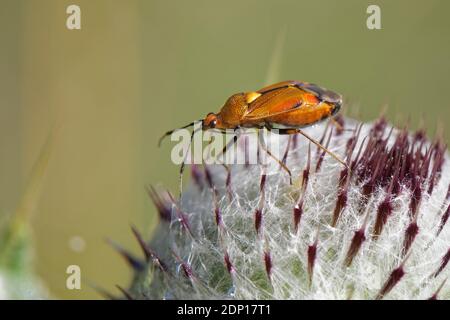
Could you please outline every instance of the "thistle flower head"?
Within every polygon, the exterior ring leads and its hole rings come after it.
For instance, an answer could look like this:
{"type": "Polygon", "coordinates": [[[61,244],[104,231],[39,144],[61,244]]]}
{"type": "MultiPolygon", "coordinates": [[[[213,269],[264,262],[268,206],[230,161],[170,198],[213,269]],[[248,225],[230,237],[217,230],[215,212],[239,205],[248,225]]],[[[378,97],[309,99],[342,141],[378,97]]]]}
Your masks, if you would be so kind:
{"type": "Polygon", "coordinates": [[[226,170],[221,166],[192,167],[193,180],[180,201],[150,191],[162,218],[152,241],[147,244],[135,229],[146,258],[146,267],[137,269],[129,294],[132,298],[185,299],[235,298],[243,299],[406,299],[450,298],[450,290],[445,281],[450,274],[450,229],[448,220],[450,212],[450,169],[445,145],[439,137],[430,142],[421,130],[412,135],[407,129],[394,129],[382,118],[372,123],[360,123],[350,119],[338,118],[339,127],[323,123],[305,131],[347,162],[346,168],[301,136],[283,137],[282,142],[286,150],[283,160],[292,173],[293,185],[275,160],[269,167],[235,165],[226,170]]]}

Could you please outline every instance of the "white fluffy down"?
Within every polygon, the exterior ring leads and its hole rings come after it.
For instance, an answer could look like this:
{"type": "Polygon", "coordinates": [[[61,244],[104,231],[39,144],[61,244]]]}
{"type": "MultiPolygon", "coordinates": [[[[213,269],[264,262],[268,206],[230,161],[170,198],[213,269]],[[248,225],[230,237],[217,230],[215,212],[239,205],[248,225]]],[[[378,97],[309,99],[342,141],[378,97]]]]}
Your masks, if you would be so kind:
{"type": "MultiPolygon", "coordinates": [[[[174,206],[171,224],[162,221],[150,245],[171,270],[168,275],[151,265],[133,284],[132,291],[145,297],[155,298],[198,299],[224,298],[255,299],[374,299],[393,271],[404,262],[405,275],[384,298],[389,299],[426,299],[431,297],[450,274],[449,265],[436,277],[432,277],[450,246],[450,222],[436,238],[436,233],[447,204],[445,199],[450,181],[450,164],[446,155],[441,178],[430,196],[424,191],[417,218],[419,232],[406,259],[402,252],[405,231],[411,220],[409,212],[410,192],[405,189],[393,200],[394,208],[378,240],[372,237],[376,208],[385,195],[385,191],[379,187],[361,209],[361,183],[351,182],[348,195],[348,203],[334,228],[330,224],[337,197],[339,175],[344,166],[326,154],[319,172],[315,172],[317,157],[316,147],[311,145],[311,171],[298,232],[294,230],[293,209],[299,199],[302,173],[306,165],[309,141],[299,135],[297,147],[289,152],[286,165],[291,169],[294,182],[291,186],[286,172],[273,160],[266,169],[267,177],[260,235],[256,234],[254,214],[260,199],[259,184],[263,168],[257,165],[246,167],[239,165],[232,166],[231,187],[233,198],[230,203],[225,188],[226,172],[222,166],[209,166],[214,184],[218,191],[222,224],[219,228],[216,223],[213,193],[205,181],[202,189],[193,182],[183,195],[180,207],[187,217],[192,235],[182,227],[174,206]],[[366,215],[368,216],[365,241],[349,268],[344,263],[354,233],[362,226],[366,215]],[[310,284],[308,273],[308,246],[313,244],[318,233],[317,252],[310,284]],[[271,258],[270,280],[265,266],[264,255],[268,252],[271,258]],[[233,267],[231,275],[227,270],[224,260],[226,252],[233,267]],[[191,267],[192,275],[186,276],[182,265],[191,267]]],[[[347,143],[358,123],[345,118],[345,131],[340,135],[333,135],[328,149],[342,156],[347,143]]],[[[317,140],[323,135],[325,123],[304,130],[317,140]]],[[[373,125],[367,122],[362,128],[355,153],[373,125]]],[[[450,283],[446,282],[437,297],[441,299],[450,298],[450,283]]],[[[392,143],[397,133],[395,129],[388,143],[392,143]]],[[[287,144],[287,137],[283,137],[283,145],[287,144]]]]}

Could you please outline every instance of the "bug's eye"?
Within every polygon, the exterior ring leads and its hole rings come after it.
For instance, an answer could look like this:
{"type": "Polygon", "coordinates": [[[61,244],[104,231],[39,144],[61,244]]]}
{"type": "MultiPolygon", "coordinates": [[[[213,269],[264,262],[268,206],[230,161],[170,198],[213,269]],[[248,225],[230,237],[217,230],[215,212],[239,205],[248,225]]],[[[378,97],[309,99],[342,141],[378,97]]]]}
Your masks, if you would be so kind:
{"type": "Polygon", "coordinates": [[[203,121],[204,128],[206,129],[211,128],[215,128],[217,124],[217,115],[213,113],[209,113],[205,118],[203,121]]]}

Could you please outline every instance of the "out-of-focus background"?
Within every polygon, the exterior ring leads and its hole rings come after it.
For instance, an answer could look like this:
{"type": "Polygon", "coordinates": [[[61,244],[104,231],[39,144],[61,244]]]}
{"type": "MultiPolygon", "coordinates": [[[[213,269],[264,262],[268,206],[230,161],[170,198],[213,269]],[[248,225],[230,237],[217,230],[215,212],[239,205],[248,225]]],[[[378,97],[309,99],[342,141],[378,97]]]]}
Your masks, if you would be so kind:
{"type": "Polygon", "coordinates": [[[57,127],[44,186],[32,220],[34,236],[36,270],[57,298],[101,298],[84,283],[81,290],[66,289],[66,266],[74,264],[81,266],[83,279],[115,292],[115,284],[126,285],[131,274],[121,259],[104,241],[107,236],[138,253],[138,249],[128,226],[135,223],[148,237],[157,220],[155,211],[144,190],[146,184],[160,184],[177,192],[177,167],[170,162],[170,142],[160,149],[156,147],[157,138],[165,131],[200,118],[209,111],[216,111],[231,93],[258,89],[263,85],[270,69],[278,80],[294,79],[315,82],[343,94],[354,113],[364,120],[374,119],[387,104],[387,115],[392,120],[403,124],[410,118],[411,127],[417,127],[422,118],[430,134],[434,134],[440,121],[443,128],[450,114],[450,107],[447,97],[450,75],[450,2],[445,0],[414,1],[312,0],[155,1],[85,0],[0,0],[0,219],[14,211],[24,190],[33,165],[52,128],[57,127]],[[381,7],[382,30],[367,30],[367,8],[372,3],[381,7]],[[81,7],[81,30],[68,30],[66,9],[71,3],[81,7]]]}

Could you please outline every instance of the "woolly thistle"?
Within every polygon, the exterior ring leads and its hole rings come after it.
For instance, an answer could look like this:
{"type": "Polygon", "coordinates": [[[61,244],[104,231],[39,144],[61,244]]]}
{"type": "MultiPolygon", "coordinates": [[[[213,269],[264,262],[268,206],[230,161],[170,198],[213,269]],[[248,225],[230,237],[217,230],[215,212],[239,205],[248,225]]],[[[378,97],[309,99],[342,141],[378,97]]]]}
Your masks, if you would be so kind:
{"type": "Polygon", "coordinates": [[[145,262],[120,249],[136,272],[129,290],[121,289],[127,298],[140,299],[421,299],[450,298],[450,288],[446,280],[450,273],[448,265],[450,258],[450,228],[447,223],[450,213],[450,181],[448,155],[441,138],[429,141],[422,130],[411,135],[406,129],[399,130],[391,127],[382,117],[370,125],[339,117],[340,127],[324,123],[305,130],[345,160],[349,167],[343,166],[301,136],[284,137],[282,141],[286,150],[283,159],[292,172],[295,181],[291,186],[286,174],[275,161],[267,168],[257,165],[233,165],[228,172],[220,165],[199,167],[192,166],[192,182],[178,202],[168,193],[149,188],[149,193],[159,211],[160,223],[151,241],[147,243],[134,227],[133,231],[145,253],[145,262]]]}

